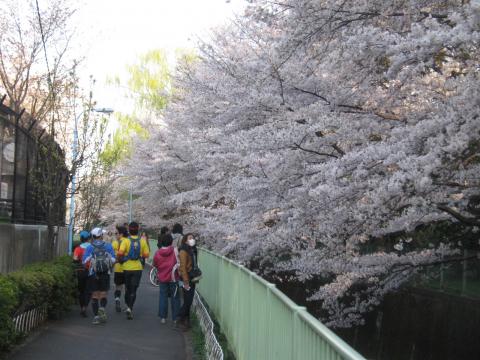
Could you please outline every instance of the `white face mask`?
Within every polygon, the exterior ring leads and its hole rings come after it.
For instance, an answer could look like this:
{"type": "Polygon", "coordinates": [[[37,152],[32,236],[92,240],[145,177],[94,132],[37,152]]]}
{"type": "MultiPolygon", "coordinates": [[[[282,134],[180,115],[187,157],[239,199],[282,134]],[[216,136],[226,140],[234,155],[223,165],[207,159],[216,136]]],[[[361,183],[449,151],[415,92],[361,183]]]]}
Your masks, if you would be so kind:
{"type": "Polygon", "coordinates": [[[191,238],[193,239],[188,239],[187,242],[188,245],[192,247],[195,246],[196,242],[195,239],[191,238]]]}

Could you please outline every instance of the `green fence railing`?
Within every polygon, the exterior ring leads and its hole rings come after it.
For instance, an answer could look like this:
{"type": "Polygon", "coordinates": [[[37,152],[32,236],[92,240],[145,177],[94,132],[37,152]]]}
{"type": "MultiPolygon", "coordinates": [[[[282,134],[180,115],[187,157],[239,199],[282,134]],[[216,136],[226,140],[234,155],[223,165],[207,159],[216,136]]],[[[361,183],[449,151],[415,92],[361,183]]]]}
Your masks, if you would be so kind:
{"type": "Polygon", "coordinates": [[[272,284],[263,279],[243,266],[237,264],[231,260],[202,248],[199,253],[199,264],[203,273],[203,277],[197,289],[219,322],[223,332],[238,360],[269,360],[290,360],[295,359],[310,360],[338,360],[342,359],[357,360],[366,360],[362,356],[320,322],[308,313],[304,307],[298,306],[272,284]]]}

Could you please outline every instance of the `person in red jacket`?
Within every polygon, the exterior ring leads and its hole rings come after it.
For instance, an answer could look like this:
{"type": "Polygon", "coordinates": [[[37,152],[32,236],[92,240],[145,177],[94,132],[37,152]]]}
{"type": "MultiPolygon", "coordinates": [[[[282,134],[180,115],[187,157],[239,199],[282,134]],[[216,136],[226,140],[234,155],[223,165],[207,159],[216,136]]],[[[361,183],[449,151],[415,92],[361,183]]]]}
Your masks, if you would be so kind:
{"type": "Polygon", "coordinates": [[[89,242],[91,238],[91,235],[89,231],[84,230],[80,232],[80,238],[81,244],[75,248],[73,255],[73,259],[75,266],[77,278],[78,294],[79,303],[80,307],[80,315],[83,317],[87,317],[86,310],[88,306],[90,299],[90,293],[88,290],[87,286],[88,270],[83,266],[82,261],[85,250],[89,245],[89,242]]]}
{"type": "Polygon", "coordinates": [[[160,293],[159,302],[159,308],[158,315],[161,319],[161,323],[166,323],[168,311],[168,298],[170,295],[171,301],[171,306],[172,318],[174,325],[177,321],[178,313],[180,306],[180,297],[178,289],[178,280],[179,278],[177,269],[178,267],[178,256],[177,251],[172,245],[173,237],[169,234],[162,234],[159,238],[159,242],[161,246],[155,253],[153,261],[153,265],[157,270],[157,275],[159,282],[160,293]]]}

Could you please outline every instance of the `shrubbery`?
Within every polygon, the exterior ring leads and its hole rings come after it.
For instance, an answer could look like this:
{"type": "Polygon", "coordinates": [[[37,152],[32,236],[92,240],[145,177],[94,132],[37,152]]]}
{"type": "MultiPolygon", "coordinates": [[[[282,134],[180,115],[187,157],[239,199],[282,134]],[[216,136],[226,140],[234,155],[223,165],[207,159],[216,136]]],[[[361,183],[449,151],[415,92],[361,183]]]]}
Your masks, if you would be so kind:
{"type": "Polygon", "coordinates": [[[41,305],[47,304],[49,318],[58,318],[68,309],[73,300],[73,296],[75,292],[75,280],[72,265],[71,257],[66,256],[47,262],[36,263],[29,265],[18,271],[7,274],[0,274],[0,351],[6,351],[20,334],[15,332],[12,320],[14,316],[23,312],[41,305]]]}

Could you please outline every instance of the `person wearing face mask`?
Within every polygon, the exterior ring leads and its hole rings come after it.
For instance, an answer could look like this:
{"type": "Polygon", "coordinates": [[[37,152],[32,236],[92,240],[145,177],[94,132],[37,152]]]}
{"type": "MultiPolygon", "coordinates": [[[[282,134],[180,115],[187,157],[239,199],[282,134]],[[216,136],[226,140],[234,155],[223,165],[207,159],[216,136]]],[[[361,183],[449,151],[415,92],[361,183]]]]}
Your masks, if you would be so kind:
{"type": "Polygon", "coordinates": [[[190,327],[190,309],[193,301],[195,290],[195,282],[192,281],[191,277],[193,268],[197,268],[197,251],[195,239],[193,234],[189,233],[182,238],[179,250],[179,260],[180,264],[179,269],[180,276],[183,283],[183,289],[184,299],[183,304],[179,312],[179,321],[181,325],[183,325],[184,330],[188,330],[190,327]]]}

